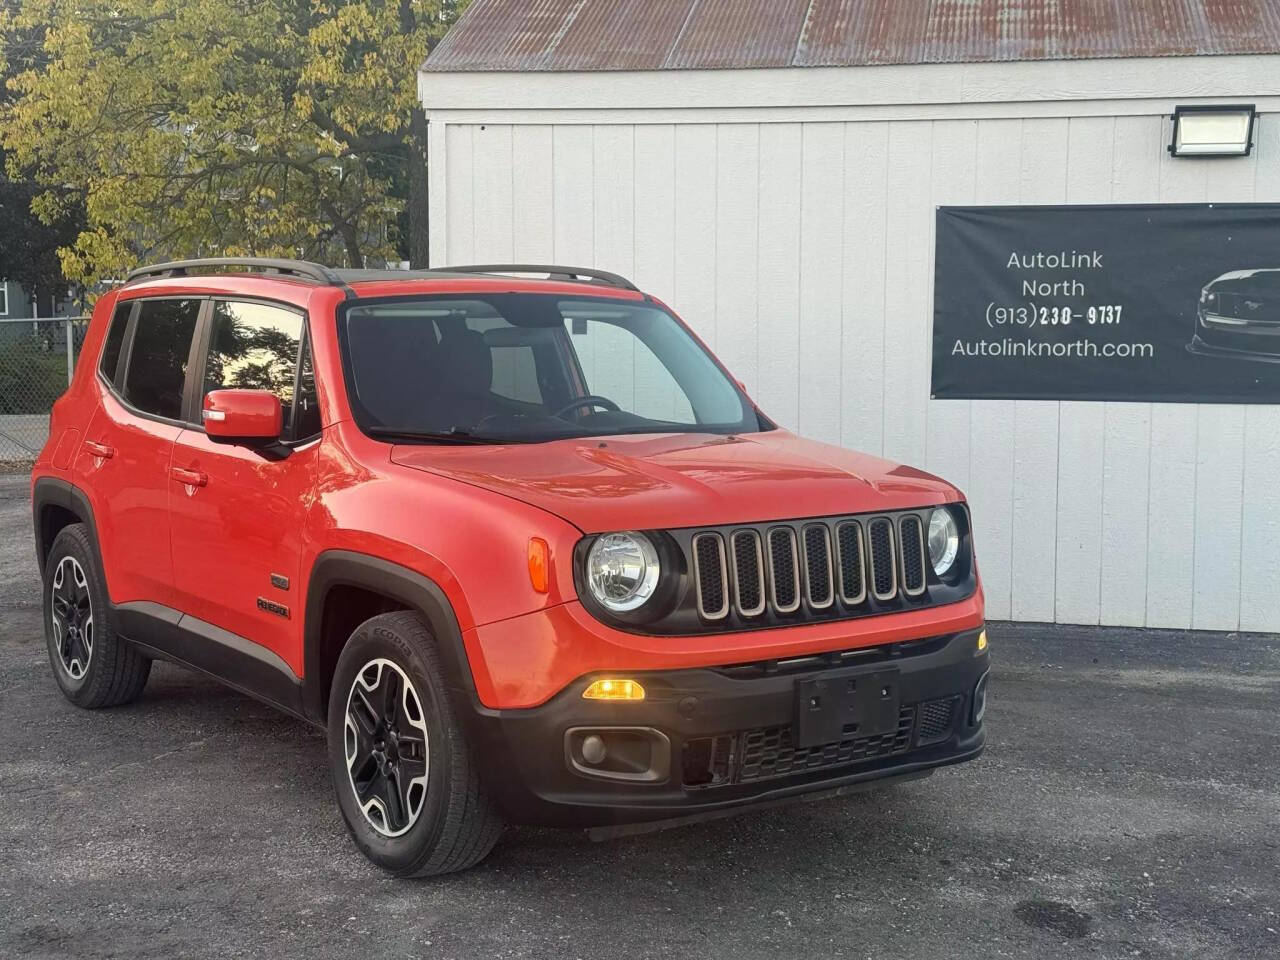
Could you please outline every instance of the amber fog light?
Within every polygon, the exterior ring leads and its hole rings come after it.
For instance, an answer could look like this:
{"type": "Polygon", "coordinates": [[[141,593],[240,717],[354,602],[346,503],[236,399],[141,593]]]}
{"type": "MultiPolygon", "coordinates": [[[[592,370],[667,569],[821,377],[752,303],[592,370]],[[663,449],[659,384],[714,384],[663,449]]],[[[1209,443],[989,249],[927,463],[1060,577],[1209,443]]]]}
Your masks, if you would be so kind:
{"type": "Polygon", "coordinates": [[[645,699],[645,691],[643,686],[636,681],[629,679],[618,679],[606,678],[593,681],[583,692],[583,698],[588,700],[633,701],[641,701],[645,699]]]}

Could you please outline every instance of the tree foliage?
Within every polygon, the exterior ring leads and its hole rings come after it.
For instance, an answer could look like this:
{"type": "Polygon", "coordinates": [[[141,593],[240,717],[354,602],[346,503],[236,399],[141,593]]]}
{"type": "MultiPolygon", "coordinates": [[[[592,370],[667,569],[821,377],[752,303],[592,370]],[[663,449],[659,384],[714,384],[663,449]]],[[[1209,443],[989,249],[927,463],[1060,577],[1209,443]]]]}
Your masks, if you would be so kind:
{"type": "Polygon", "coordinates": [[[366,260],[397,259],[404,247],[396,219],[406,204],[407,167],[424,154],[410,127],[416,103],[416,68],[463,4],[437,0],[21,0],[7,35],[43,24],[45,64],[18,73],[10,82],[15,99],[0,118],[0,132],[11,172],[31,176],[45,188],[35,201],[35,212],[50,220],[64,213],[67,185],[84,188],[86,225],[61,256],[67,277],[86,284],[118,275],[139,262],[198,255],[285,255],[362,265],[366,260]]]}
{"type": "MultiPolygon", "coordinates": [[[[11,178],[5,173],[4,152],[0,146],[0,279],[15,281],[36,297],[41,308],[47,310],[53,301],[61,300],[67,285],[63,277],[57,250],[72,244],[84,225],[82,195],[75,189],[60,188],[59,215],[46,222],[32,213],[32,201],[47,189],[29,180],[11,178]]],[[[18,28],[13,22],[14,0],[4,0],[0,7],[0,35],[7,40],[0,48],[0,115],[13,99],[5,80],[16,74],[40,68],[44,63],[44,28],[40,25],[18,28]]]]}

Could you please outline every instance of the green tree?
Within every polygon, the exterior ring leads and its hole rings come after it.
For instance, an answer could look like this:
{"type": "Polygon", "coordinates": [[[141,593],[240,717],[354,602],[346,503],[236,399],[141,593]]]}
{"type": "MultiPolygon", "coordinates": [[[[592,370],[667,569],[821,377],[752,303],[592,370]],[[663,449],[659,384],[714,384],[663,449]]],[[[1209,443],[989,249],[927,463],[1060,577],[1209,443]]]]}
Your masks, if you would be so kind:
{"type": "MultiPolygon", "coordinates": [[[[59,188],[61,214],[47,222],[32,213],[32,201],[47,189],[29,180],[11,178],[6,174],[4,149],[0,146],[0,279],[15,281],[35,297],[40,310],[47,313],[53,302],[61,299],[67,288],[57,251],[73,243],[84,225],[82,197],[76,189],[59,188]]],[[[43,55],[45,30],[41,24],[18,29],[12,22],[16,7],[14,0],[0,2],[0,34],[6,41],[0,48],[0,114],[13,100],[6,81],[13,75],[39,68],[46,62],[43,55]]]]}
{"type": "Polygon", "coordinates": [[[12,174],[30,176],[45,188],[33,203],[37,215],[52,221],[65,213],[67,186],[84,190],[86,225],[61,256],[67,277],[87,285],[119,274],[141,261],[200,255],[288,255],[360,265],[371,259],[425,259],[425,162],[424,126],[416,100],[416,68],[465,4],[434,0],[21,0],[6,35],[43,25],[45,63],[19,73],[9,82],[16,100],[0,114],[0,135],[12,174]],[[396,225],[408,204],[409,233],[396,225]]]}

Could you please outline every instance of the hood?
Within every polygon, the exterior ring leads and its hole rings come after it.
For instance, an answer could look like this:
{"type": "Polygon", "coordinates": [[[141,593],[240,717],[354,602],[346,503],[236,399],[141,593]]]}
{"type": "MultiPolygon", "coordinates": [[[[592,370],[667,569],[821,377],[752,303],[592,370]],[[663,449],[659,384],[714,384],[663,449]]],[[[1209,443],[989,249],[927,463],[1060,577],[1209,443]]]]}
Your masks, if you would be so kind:
{"type": "Polygon", "coordinates": [[[397,445],[390,458],[398,464],[479,486],[539,507],[590,533],[624,529],[649,529],[711,526],[912,508],[959,500],[956,488],[920,470],[776,431],[748,435],[672,434],[573,439],[534,444],[482,446],[397,445]]]}

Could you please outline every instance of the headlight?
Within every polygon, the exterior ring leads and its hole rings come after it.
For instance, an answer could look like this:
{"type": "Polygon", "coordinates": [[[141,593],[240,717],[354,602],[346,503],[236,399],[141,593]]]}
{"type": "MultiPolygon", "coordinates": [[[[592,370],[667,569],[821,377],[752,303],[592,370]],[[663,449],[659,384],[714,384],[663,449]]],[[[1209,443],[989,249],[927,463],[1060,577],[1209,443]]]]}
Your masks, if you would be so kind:
{"type": "Polygon", "coordinates": [[[933,569],[938,576],[944,576],[952,567],[959,552],[959,531],[952,512],[944,507],[934,508],[929,520],[928,535],[928,549],[933,569]]]}
{"type": "Polygon", "coordinates": [[[620,532],[600,536],[591,547],[586,560],[587,584],[594,598],[609,611],[626,612],[639,608],[653,595],[658,583],[660,570],[657,551],[649,538],[639,532],[620,532]]]}

